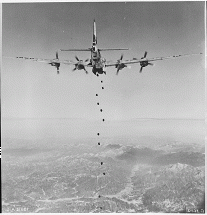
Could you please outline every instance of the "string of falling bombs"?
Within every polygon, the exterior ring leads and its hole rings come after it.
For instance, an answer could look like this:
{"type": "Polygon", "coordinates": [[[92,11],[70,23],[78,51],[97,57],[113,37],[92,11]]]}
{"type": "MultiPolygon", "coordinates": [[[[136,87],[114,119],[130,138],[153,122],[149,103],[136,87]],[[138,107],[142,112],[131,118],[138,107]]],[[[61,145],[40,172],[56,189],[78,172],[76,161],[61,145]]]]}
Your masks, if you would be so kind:
{"type": "MultiPolygon", "coordinates": [[[[99,106],[101,114],[103,111],[103,110],[104,109],[100,108],[100,104],[98,99],[97,105],[99,106]]],[[[102,145],[101,144],[99,140],[98,142],[98,146],[102,145]]],[[[100,135],[99,131],[97,134],[98,138],[100,135]]],[[[102,162],[101,160],[100,165],[103,165],[103,161],[102,162]]],[[[106,173],[105,172],[102,173],[105,177],[106,173]]],[[[101,196],[99,193],[98,197],[101,198],[101,196]]],[[[101,80],[101,84],[103,84],[103,80],[101,80]]],[[[101,89],[103,90],[104,88],[102,85],[101,89]]],[[[102,121],[104,122],[105,120],[103,117],[102,121]]],[[[98,207],[102,210],[104,208],[100,207],[98,207]]],[[[97,99],[98,98],[98,94],[96,94],[97,99]]],[[[99,76],[98,73],[97,76],[99,76]]]]}

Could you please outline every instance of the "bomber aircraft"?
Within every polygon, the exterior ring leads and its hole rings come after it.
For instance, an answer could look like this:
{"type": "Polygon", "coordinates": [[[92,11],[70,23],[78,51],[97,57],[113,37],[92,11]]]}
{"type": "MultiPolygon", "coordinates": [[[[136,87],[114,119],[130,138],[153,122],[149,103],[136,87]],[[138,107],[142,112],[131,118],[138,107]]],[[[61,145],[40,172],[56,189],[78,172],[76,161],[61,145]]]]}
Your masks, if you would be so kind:
{"type": "Polygon", "coordinates": [[[59,74],[59,68],[61,64],[71,65],[75,66],[73,70],[73,71],[78,70],[83,70],[88,74],[86,67],[91,67],[94,74],[98,76],[100,74],[106,74],[105,68],[110,66],[114,66],[117,69],[116,74],[118,75],[119,71],[124,68],[128,66],[130,64],[134,64],[139,63],[141,67],[139,72],[141,73],[144,67],[148,66],[149,65],[153,65],[151,62],[159,60],[174,59],[180,57],[195,55],[201,54],[203,53],[193,54],[187,54],[170,56],[164,57],[146,58],[147,54],[146,50],[144,54],[144,56],[140,58],[142,59],[134,58],[130,60],[123,60],[123,54],[121,54],[121,57],[116,62],[106,61],[106,59],[101,56],[101,51],[125,50],[130,50],[127,48],[103,48],[99,49],[97,46],[96,24],[95,20],[94,19],[93,26],[93,33],[92,46],[91,48],[81,49],[60,49],[60,51],[87,51],[91,52],[91,58],[84,61],[79,59],[76,55],[75,57],[77,61],[78,62],[74,62],[69,60],[59,60],[58,54],[58,50],[56,53],[56,58],[54,59],[44,59],[40,58],[24,57],[16,57],[14,58],[20,59],[29,60],[46,63],[57,68],[57,74],[59,74]]]}

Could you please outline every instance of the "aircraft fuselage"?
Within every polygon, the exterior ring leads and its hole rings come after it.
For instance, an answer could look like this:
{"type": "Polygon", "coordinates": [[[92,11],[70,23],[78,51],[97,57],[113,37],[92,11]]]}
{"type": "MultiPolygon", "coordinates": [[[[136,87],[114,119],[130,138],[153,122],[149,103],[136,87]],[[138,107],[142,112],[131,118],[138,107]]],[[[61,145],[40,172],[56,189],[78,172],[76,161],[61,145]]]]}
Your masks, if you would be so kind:
{"type": "Polygon", "coordinates": [[[91,51],[91,58],[90,62],[93,68],[92,71],[96,76],[97,72],[99,74],[107,73],[104,70],[105,66],[105,62],[106,62],[105,58],[102,58],[101,55],[100,51],[97,47],[97,43],[96,28],[96,24],[94,19],[93,28],[93,41],[91,51]]]}
{"type": "MultiPolygon", "coordinates": [[[[97,41],[96,28],[96,24],[94,19],[93,26],[93,33],[92,44],[91,48],[83,49],[61,49],[61,51],[90,51],[91,53],[91,55],[90,62],[87,64],[84,63],[88,61],[86,60],[85,62],[81,61],[76,57],[78,63],[75,64],[75,69],[82,70],[80,69],[84,69],[87,72],[85,68],[85,66],[89,66],[92,67],[92,72],[96,75],[106,73],[104,70],[107,65],[106,64],[106,59],[102,57],[100,52],[102,51],[121,50],[129,50],[124,48],[120,49],[119,47],[118,49],[114,48],[106,48],[98,49],[97,46],[97,41]]],[[[123,65],[121,65],[121,68],[123,68],[123,65]]]]}

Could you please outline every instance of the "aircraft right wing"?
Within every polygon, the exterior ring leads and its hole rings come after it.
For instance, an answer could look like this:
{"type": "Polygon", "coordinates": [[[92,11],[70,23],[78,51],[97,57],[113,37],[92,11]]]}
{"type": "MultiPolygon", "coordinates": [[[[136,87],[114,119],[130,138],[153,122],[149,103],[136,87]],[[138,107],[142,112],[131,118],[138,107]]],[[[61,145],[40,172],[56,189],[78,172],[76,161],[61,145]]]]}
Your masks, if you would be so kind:
{"type": "Polygon", "coordinates": [[[148,62],[152,61],[163,60],[169,59],[173,59],[181,57],[185,57],[195,55],[199,55],[203,53],[186,54],[181,55],[180,53],[180,55],[176,55],[163,57],[147,58],[146,57],[147,53],[146,51],[144,57],[140,58],[142,59],[133,58],[132,61],[135,63],[139,63],[144,61],[148,61],[148,62]]]}
{"type": "Polygon", "coordinates": [[[143,67],[145,67],[149,65],[154,65],[150,62],[152,61],[165,60],[169,59],[173,59],[181,57],[185,57],[193,55],[199,55],[203,53],[190,54],[176,55],[164,57],[146,58],[147,54],[147,52],[145,52],[143,57],[140,59],[134,58],[131,60],[123,60],[123,54],[122,54],[120,59],[113,63],[109,62],[107,62],[105,66],[107,67],[111,66],[115,66],[116,69],[117,67],[117,72],[116,74],[118,75],[119,70],[124,69],[122,68],[127,67],[128,64],[133,64],[140,63],[141,68],[140,69],[140,74],[142,71],[143,67]]]}

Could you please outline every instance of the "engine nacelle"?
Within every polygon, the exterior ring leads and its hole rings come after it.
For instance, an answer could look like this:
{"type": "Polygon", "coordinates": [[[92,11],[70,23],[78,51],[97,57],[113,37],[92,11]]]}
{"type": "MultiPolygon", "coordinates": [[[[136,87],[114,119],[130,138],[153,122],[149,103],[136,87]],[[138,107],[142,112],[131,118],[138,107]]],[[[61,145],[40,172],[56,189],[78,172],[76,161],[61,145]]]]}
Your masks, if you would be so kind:
{"type": "Polygon", "coordinates": [[[122,70],[124,68],[128,66],[123,63],[120,64],[116,64],[115,68],[119,69],[117,70],[122,70]]]}
{"type": "Polygon", "coordinates": [[[57,74],[59,74],[59,70],[60,64],[61,63],[53,62],[48,64],[52,65],[50,66],[55,66],[57,69],[57,74]]]}
{"type": "Polygon", "coordinates": [[[148,61],[142,61],[141,63],[140,61],[140,66],[143,67],[149,66],[147,65],[149,64],[148,61]]]}
{"type": "Polygon", "coordinates": [[[49,64],[52,66],[56,66],[54,67],[59,68],[60,67],[60,63],[57,63],[53,62],[49,64]]]}
{"type": "Polygon", "coordinates": [[[80,62],[76,64],[76,69],[81,70],[85,68],[84,64],[81,62],[80,62]]]}

